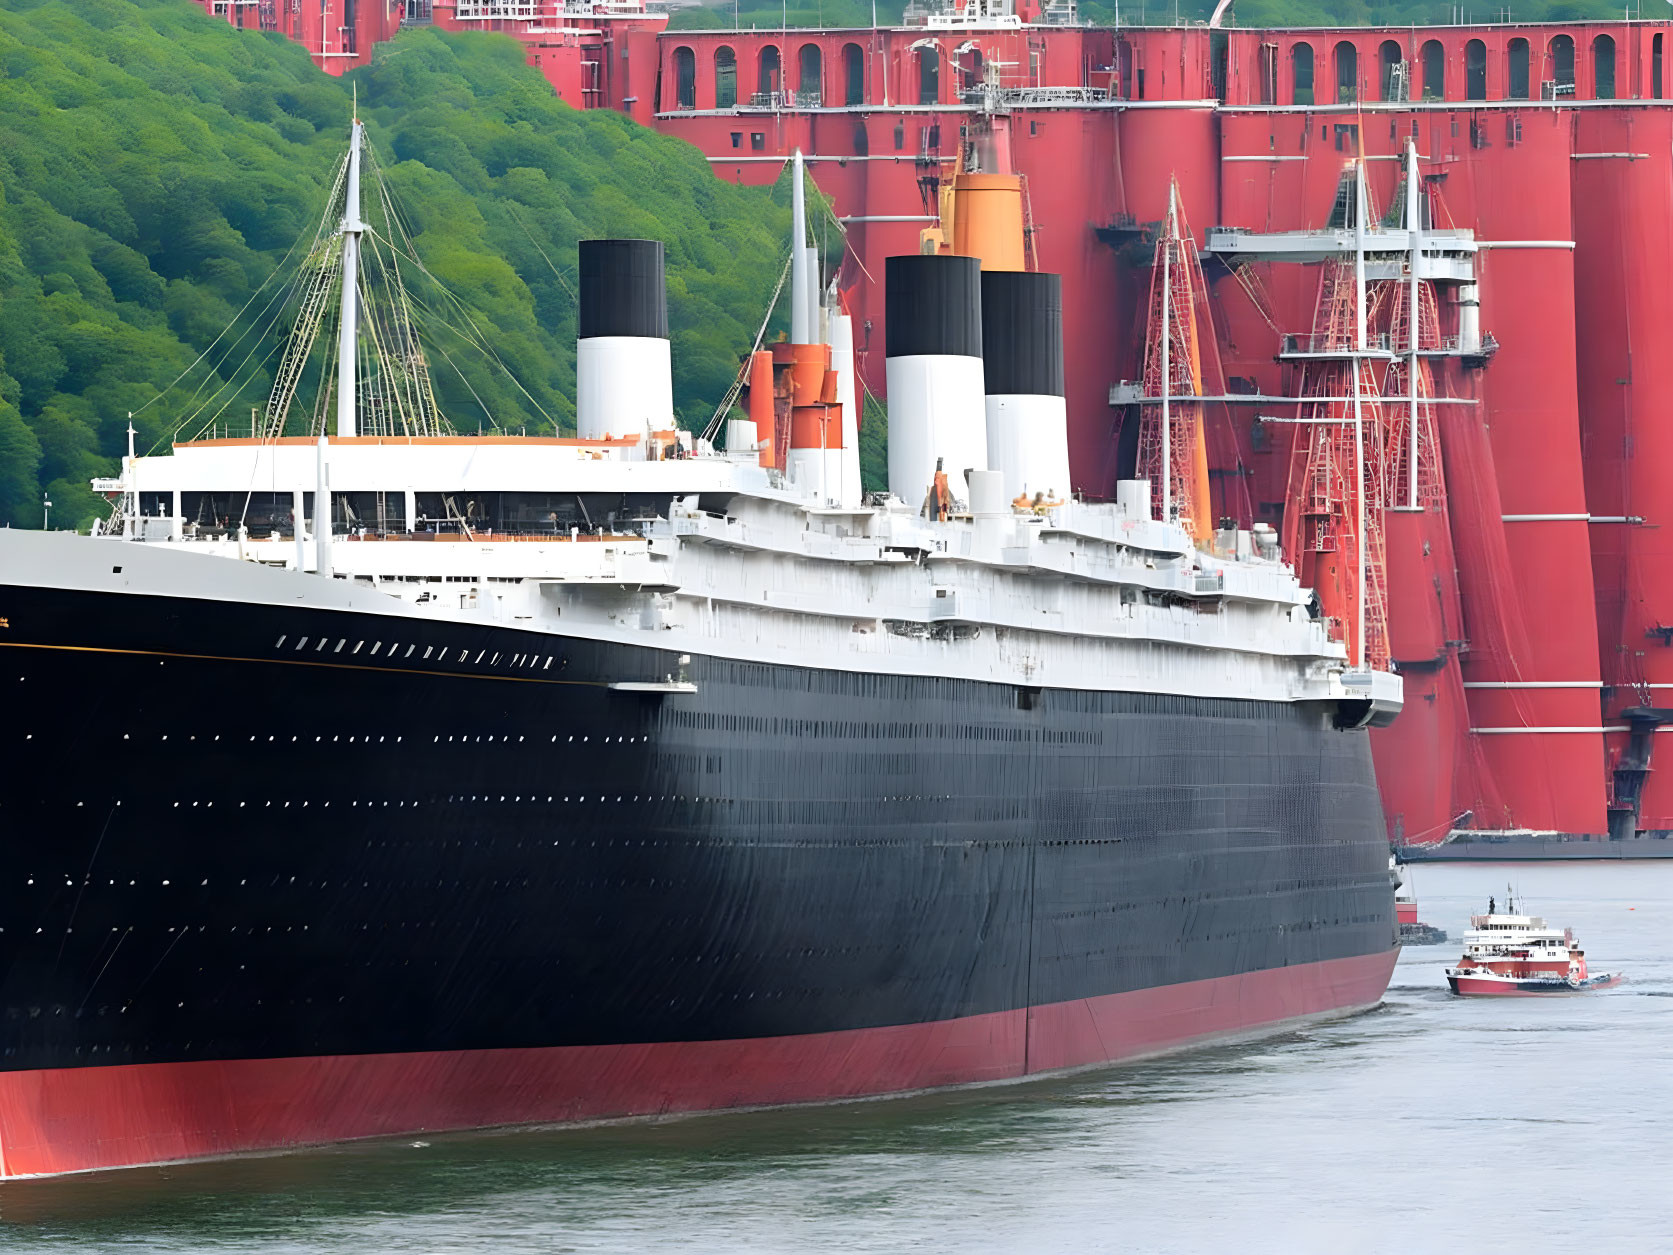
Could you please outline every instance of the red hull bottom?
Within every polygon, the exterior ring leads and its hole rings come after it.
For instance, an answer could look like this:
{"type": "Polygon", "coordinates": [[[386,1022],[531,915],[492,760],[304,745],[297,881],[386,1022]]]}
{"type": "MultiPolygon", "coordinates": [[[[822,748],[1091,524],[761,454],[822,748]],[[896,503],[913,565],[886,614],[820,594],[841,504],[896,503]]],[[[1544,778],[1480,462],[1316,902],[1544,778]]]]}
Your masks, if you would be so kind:
{"type": "Polygon", "coordinates": [[[1513,979],[1487,980],[1467,977],[1455,978],[1449,977],[1449,984],[1455,995],[1478,997],[1549,997],[1588,992],[1610,988],[1621,983],[1621,974],[1611,974],[1601,977],[1593,977],[1577,987],[1563,982],[1537,982],[1529,980],[1517,981],[1513,979]]]}
{"type": "Polygon", "coordinates": [[[572,1122],[826,1101],[1014,1079],[1149,1055],[1201,1041],[1269,1029],[1301,1018],[1372,1007],[1385,993],[1398,951],[931,1023],[759,1039],[130,1065],[0,1073],[0,1176],[43,1175],[211,1157],[413,1132],[572,1122]]]}

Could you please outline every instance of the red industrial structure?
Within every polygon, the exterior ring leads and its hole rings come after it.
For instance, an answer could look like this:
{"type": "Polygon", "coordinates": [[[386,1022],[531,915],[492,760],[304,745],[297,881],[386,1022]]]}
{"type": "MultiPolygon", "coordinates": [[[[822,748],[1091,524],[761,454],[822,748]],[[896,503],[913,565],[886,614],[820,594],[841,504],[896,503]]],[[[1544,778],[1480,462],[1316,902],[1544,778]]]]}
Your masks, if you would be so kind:
{"type": "MultiPolygon", "coordinates": [[[[1255,30],[1223,24],[1113,28],[1078,25],[1070,0],[953,0],[891,29],[670,31],[635,0],[435,0],[435,25],[513,34],[561,97],[580,108],[613,108],[702,148],[721,179],[771,184],[797,149],[848,232],[844,284],[859,372],[875,394],[883,390],[884,258],[920,250],[920,233],[937,224],[940,185],[962,167],[972,136],[1002,124],[1024,189],[1030,265],[1062,275],[1070,459],[1078,491],[1103,496],[1139,456],[1140,416],[1152,406],[1152,266],[1171,191],[1198,230],[1204,280],[1191,406],[1201,410],[1212,516],[1278,528],[1316,570],[1342,560],[1314,516],[1363,492],[1374,509],[1365,557],[1345,572],[1387,608],[1368,622],[1406,681],[1405,713],[1373,738],[1392,838],[1413,845],[1450,834],[1673,835],[1672,739],[1673,589],[1673,358],[1658,346],[1673,336],[1673,108],[1666,79],[1667,21],[1255,30]],[[1347,477],[1329,422],[1364,423],[1374,458],[1347,477]],[[1341,315],[1347,300],[1366,304],[1352,350],[1343,349],[1341,315]],[[1368,214],[1356,241],[1352,214],[1361,176],[1368,214]]],[[[329,71],[359,63],[401,14],[325,0],[317,29],[277,2],[276,27],[304,41],[329,71]]]]}
{"type": "Polygon", "coordinates": [[[399,0],[198,0],[210,15],[223,18],[237,28],[278,32],[306,48],[319,67],[334,76],[370,62],[372,47],[393,37],[401,24],[406,8],[427,16],[428,0],[418,0],[410,6],[399,0]]]}

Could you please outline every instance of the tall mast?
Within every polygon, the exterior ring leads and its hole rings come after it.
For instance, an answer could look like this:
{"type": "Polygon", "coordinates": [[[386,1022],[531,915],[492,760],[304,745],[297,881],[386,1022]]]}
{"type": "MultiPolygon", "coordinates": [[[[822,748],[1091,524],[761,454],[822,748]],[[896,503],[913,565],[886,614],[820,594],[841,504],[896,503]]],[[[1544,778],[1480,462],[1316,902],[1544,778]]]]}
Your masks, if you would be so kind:
{"type": "Polygon", "coordinates": [[[1409,306],[1409,352],[1407,376],[1409,422],[1408,509],[1416,510],[1418,506],[1418,454],[1419,432],[1418,399],[1419,305],[1419,270],[1422,242],[1416,147],[1415,142],[1408,136],[1406,151],[1406,202],[1405,213],[1410,245],[1408,290],[1409,306]]]}
{"type": "Polygon", "coordinates": [[[1354,668],[1362,672],[1366,666],[1367,554],[1367,522],[1364,429],[1359,370],[1366,347],[1366,294],[1364,253],[1366,222],[1366,191],[1363,162],[1356,169],[1354,230],[1355,236],[1356,329],[1357,349],[1351,360],[1353,425],[1354,429],[1357,568],[1356,587],[1357,629],[1355,633],[1354,668]]]}
{"type": "MultiPolygon", "coordinates": [[[[352,127],[342,224],[341,283],[337,394],[337,433],[340,438],[352,438],[357,434],[358,244],[364,225],[361,219],[360,194],[360,166],[363,129],[357,115],[357,93],[352,127]]],[[[317,572],[324,577],[332,574],[330,551],[333,511],[329,485],[327,425],[322,421],[317,450],[314,522],[317,572]]]]}
{"type": "MultiPolygon", "coordinates": [[[[1365,208],[1367,189],[1363,162],[1357,162],[1355,169],[1355,211],[1354,229],[1355,251],[1355,346],[1357,353],[1362,354],[1367,350],[1367,292],[1365,262],[1366,224],[1365,208]]],[[[1355,365],[1357,371],[1358,360],[1356,356],[1355,365]]]]}
{"type": "Polygon", "coordinates": [[[337,434],[341,437],[356,436],[357,388],[356,366],[358,295],[358,242],[365,223],[361,221],[360,198],[360,159],[362,139],[362,126],[356,116],[352,125],[344,210],[341,228],[342,241],[340,323],[337,392],[337,434]]]}
{"type": "Polygon", "coordinates": [[[1177,229],[1176,185],[1170,178],[1168,219],[1163,251],[1161,332],[1162,378],[1161,445],[1162,480],[1162,519],[1166,522],[1173,520],[1172,495],[1171,412],[1172,373],[1171,366],[1171,257],[1177,229]]]}
{"type": "Polygon", "coordinates": [[[792,249],[791,344],[815,344],[817,334],[813,277],[811,273],[811,250],[808,245],[804,189],[804,168],[801,150],[797,148],[793,155],[792,202],[792,249]]]}
{"type": "Polygon", "coordinates": [[[139,500],[137,486],[137,460],[135,454],[135,429],[132,423],[133,412],[129,410],[127,430],[127,455],[124,467],[125,495],[123,504],[124,518],[124,540],[136,540],[139,524],[139,500]]]}

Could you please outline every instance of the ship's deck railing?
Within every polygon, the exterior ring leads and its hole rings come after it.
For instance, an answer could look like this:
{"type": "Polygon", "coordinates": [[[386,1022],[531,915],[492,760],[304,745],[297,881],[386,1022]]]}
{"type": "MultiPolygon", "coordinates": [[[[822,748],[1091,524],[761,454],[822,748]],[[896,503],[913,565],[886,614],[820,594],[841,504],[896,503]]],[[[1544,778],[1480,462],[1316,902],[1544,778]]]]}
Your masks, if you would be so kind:
{"type": "Polygon", "coordinates": [[[460,0],[455,9],[455,18],[462,21],[481,20],[531,20],[544,16],[554,7],[549,0],[460,0]]]}
{"type": "Polygon", "coordinates": [[[1107,103],[1111,98],[1109,91],[1103,88],[1067,86],[1047,86],[999,87],[977,86],[960,93],[963,103],[996,107],[1067,106],[1107,103]]]}
{"type": "Polygon", "coordinates": [[[1283,336],[1281,351],[1282,356],[1347,356],[1356,354],[1388,356],[1393,348],[1389,334],[1385,333],[1368,334],[1365,338],[1365,348],[1359,351],[1351,341],[1351,337],[1332,332],[1313,332],[1309,333],[1288,333],[1283,336]]]}

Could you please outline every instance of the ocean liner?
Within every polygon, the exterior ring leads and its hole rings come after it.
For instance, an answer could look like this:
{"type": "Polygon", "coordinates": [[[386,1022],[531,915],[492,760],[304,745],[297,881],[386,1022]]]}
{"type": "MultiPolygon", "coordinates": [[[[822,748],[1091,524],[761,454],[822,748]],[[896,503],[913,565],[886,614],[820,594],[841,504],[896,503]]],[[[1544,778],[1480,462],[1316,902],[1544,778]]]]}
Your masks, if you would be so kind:
{"type": "Polygon", "coordinates": [[[1010,1079],[1104,1063],[1377,1003],[1397,955],[1395,908],[1366,728],[1399,710],[1400,680],[1361,665],[1281,558],[1271,529],[1213,528],[1176,488],[1192,431],[1162,426],[1160,471],[1100,505],[1068,495],[1058,279],[937,252],[889,260],[890,493],[862,497],[856,462],[852,327],[820,283],[797,193],[789,339],[746,358],[747,397],[703,436],[675,427],[661,245],[623,239],[582,244],[576,437],[458,436],[445,423],[401,307],[375,312],[366,274],[391,243],[361,218],[359,124],[299,298],[318,313],[338,291],[333,388],[295,436],[296,361],[320,361],[334,340],[293,331],[268,409],[247,435],[185,439],[97,484],[115,503],[94,536],[0,530],[0,654],[10,698],[0,810],[0,1174],[50,1174],[413,1132],[831,1100],[1010,1079]]]}

